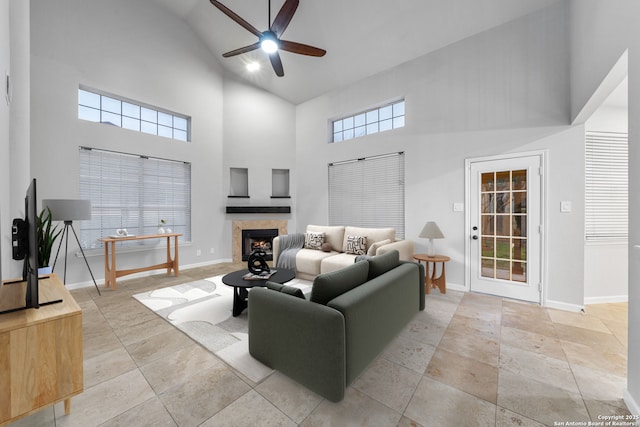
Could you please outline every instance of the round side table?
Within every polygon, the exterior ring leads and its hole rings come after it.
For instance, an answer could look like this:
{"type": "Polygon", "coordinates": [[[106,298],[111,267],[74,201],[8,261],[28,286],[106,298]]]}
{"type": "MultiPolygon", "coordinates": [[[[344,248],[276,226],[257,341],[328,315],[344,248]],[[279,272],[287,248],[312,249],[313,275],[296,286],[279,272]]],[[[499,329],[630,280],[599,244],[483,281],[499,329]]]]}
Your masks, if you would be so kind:
{"type": "Polygon", "coordinates": [[[426,265],[425,273],[426,293],[430,294],[431,288],[438,288],[442,294],[446,294],[446,284],[445,263],[449,261],[450,257],[442,255],[416,254],[412,257],[419,262],[424,261],[426,265]],[[441,272],[440,276],[436,277],[437,263],[441,263],[441,272]],[[433,267],[430,275],[430,267],[432,263],[433,267]]]}

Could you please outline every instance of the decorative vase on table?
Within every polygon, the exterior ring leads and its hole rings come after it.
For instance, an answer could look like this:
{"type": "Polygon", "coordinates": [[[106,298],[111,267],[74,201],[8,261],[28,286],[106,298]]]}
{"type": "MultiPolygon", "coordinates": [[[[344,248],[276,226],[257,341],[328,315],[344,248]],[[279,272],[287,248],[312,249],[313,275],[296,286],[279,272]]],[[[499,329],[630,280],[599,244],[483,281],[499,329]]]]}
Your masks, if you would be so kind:
{"type": "Polygon", "coordinates": [[[258,275],[262,273],[269,273],[270,269],[265,259],[266,254],[263,250],[259,249],[255,249],[250,255],[248,259],[248,270],[253,274],[258,275]]]}

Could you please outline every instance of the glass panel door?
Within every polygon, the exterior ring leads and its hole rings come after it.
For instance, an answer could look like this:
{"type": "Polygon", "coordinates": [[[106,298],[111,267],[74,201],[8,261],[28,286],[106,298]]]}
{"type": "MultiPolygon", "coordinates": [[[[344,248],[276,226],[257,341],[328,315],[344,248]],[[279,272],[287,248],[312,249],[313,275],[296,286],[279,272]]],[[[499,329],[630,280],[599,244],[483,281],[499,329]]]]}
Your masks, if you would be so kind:
{"type": "Polygon", "coordinates": [[[482,226],[481,239],[481,277],[493,278],[523,282],[527,282],[526,267],[526,251],[527,243],[526,230],[527,170],[509,170],[507,171],[487,172],[481,174],[481,222],[482,226]]]}
{"type": "Polygon", "coordinates": [[[506,159],[484,160],[470,163],[469,187],[470,195],[470,222],[468,226],[471,231],[469,252],[470,258],[470,287],[472,291],[536,302],[540,302],[541,235],[541,156],[526,156],[506,159]]]}

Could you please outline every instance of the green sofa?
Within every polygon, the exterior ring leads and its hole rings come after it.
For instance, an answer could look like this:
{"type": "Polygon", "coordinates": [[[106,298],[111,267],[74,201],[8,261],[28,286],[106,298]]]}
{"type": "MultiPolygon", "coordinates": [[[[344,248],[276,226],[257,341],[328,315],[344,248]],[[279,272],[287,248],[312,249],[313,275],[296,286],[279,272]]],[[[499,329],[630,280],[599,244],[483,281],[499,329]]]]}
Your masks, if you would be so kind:
{"type": "Polygon", "coordinates": [[[361,260],[345,268],[317,276],[314,281],[309,301],[290,287],[269,283],[267,288],[253,288],[249,294],[249,351],[252,356],[266,365],[281,372],[327,399],[336,402],[343,399],[346,387],[369,365],[425,305],[425,279],[424,266],[413,262],[400,261],[398,251],[393,251],[365,260],[361,260]]]}

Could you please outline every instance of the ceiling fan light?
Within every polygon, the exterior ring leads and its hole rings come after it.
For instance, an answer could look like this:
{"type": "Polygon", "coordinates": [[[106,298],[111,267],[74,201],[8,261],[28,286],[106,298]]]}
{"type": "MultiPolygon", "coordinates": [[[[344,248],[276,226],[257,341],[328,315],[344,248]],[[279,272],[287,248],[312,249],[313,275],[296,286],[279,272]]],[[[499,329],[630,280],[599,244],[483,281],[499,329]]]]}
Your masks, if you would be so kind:
{"type": "Polygon", "coordinates": [[[249,72],[255,72],[259,70],[260,69],[260,65],[259,63],[254,61],[247,64],[246,67],[249,72]]]}
{"type": "Polygon", "coordinates": [[[262,50],[269,54],[275,53],[278,49],[278,45],[276,41],[270,38],[266,38],[261,41],[261,46],[262,50]]]}

